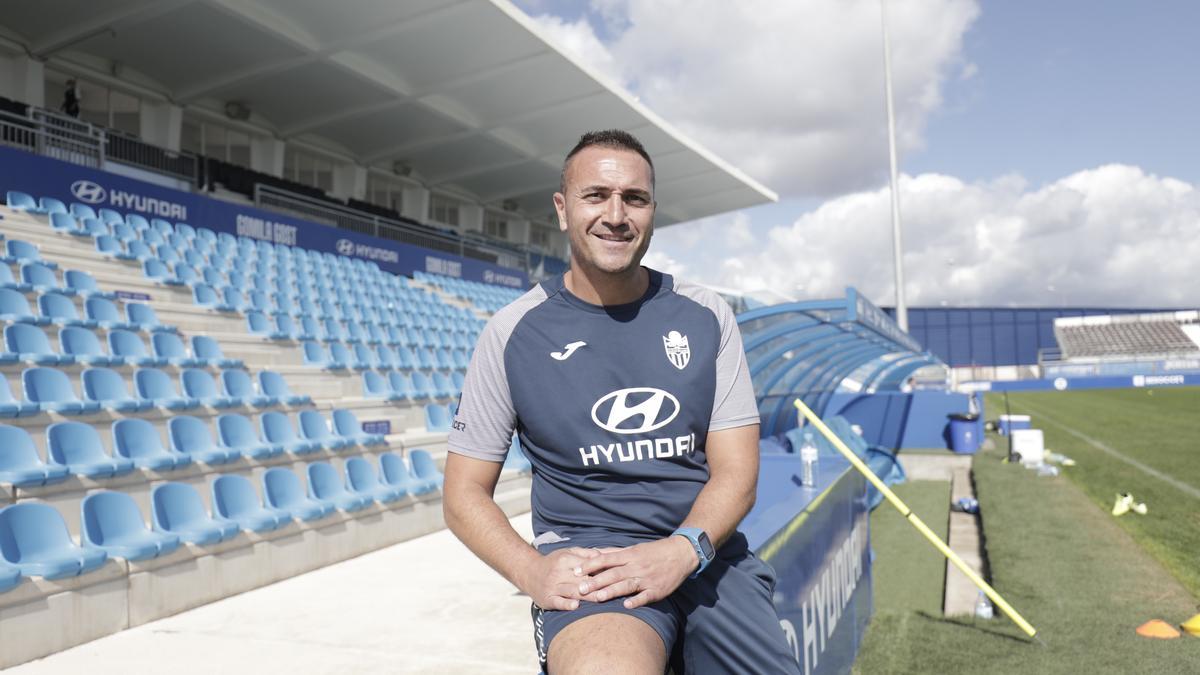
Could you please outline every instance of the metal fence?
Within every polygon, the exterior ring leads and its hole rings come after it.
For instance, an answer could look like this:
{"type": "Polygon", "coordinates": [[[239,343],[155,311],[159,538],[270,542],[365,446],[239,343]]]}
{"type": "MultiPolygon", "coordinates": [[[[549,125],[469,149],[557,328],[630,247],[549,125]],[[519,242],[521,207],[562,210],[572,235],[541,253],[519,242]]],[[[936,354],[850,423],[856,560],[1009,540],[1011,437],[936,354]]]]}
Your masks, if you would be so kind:
{"type": "Polygon", "coordinates": [[[110,132],[108,136],[107,150],[106,154],[109,159],[132,165],[183,180],[193,185],[197,184],[199,159],[196,155],[188,152],[174,152],[145,142],[131,135],[120,132],[110,132]]]}
{"type": "Polygon", "coordinates": [[[34,117],[26,117],[0,111],[0,140],[3,144],[77,165],[101,168],[105,159],[105,137],[103,132],[85,123],[77,125],[65,124],[49,124],[34,117]]]}

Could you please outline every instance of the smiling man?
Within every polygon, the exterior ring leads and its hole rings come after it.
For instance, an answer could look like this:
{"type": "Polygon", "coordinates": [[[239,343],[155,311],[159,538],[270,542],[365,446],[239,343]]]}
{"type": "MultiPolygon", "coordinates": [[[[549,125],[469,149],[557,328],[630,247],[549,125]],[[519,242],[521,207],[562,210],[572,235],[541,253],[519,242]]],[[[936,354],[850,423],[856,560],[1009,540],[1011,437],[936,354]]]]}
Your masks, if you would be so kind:
{"type": "Polygon", "coordinates": [[[542,667],[550,673],[663,673],[670,663],[676,673],[794,673],[798,671],[772,604],[774,572],[754,556],[737,526],[753,504],[758,472],[758,416],[740,335],[732,311],[715,293],[639,265],[653,235],[654,171],[650,156],[632,134],[613,130],[586,133],[564,161],[560,192],[553,195],[561,229],[570,237],[571,267],[562,277],[545,281],[496,314],[483,331],[471,361],[449,443],[443,508],[449,528],[477,555],[533,599],[534,641],[542,667]],[[515,532],[492,497],[514,429],[533,467],[533,547],[515,532]]]}

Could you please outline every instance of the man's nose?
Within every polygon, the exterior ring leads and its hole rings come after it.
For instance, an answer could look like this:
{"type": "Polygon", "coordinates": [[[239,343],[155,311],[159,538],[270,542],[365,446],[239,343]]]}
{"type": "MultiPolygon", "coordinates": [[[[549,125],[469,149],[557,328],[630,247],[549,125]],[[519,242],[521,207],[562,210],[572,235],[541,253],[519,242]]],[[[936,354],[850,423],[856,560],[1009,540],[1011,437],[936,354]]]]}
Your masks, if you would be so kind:
{"type": "Polygon", "coordinates": [[[623,195],[618,192],[613,192],[607,200],[605,216],[610,225],[619,225],[624,223],[626,215],[624,200],[623,195]]]}

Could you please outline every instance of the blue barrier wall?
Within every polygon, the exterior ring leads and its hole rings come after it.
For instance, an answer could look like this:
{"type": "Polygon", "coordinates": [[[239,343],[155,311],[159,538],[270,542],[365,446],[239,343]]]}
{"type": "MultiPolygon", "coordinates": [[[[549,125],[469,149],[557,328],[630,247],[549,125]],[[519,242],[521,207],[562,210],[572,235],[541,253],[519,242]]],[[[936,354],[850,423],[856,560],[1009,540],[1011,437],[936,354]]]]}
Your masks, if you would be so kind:
{"type": "Polygon", "coordinates": [[[833,398],[827,411],[828,415],[841,415],[862,428],[864,438],[871,444],[894,449],[949,448],[949,414],[970,412],[969,395],[936,390],[908,392],[879,392],[872,394],[840,393],[833,398]]]}
{"type": "Polygon", "coordinates": [[[1178,374],[1142,375],[1114,377],[1080,377],[1028,380],[975,383],[970,386],[982,391],[1020,391],[1096,389],[1111,388],[1143,388],[1189,386],[1200,386],[1200,373],[1178,374]]]}
{"type": "Polygon", "coordinates": [[[68,203],[79,201],[95,208],[107,207],[123,213],[134,212],[145,216],[210,228],[215,231],[319,251],[340,254],[375,262],[385,271],[408,276],[420,271],[515,288],[528,288],[529,281],[525,272],[472,259],[332,227],[249,206],[235,204],[13,149],[0,147],[0,190],[19,190],[38,197],[53,197],[68,203]]]}

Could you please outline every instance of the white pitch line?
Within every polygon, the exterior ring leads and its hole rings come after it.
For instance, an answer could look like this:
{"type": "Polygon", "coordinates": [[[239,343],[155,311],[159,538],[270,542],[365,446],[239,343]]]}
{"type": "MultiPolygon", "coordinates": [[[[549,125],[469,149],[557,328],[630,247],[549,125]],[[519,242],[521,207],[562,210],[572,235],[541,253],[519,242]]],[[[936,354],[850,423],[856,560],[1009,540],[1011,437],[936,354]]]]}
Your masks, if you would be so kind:
{"type": "Polygon", "coordinates": [[[1014,405],[1013,407],[1025,408],[1026,412],[1037,416],[1061,428],[1068,433],[1086,442],[1092,446],[1129,465],[1134,467],[1151,476],[1159,479],[1200,500],[1200,489],[1161,472],[1139,461],[1124,455],[1111,447],[1078,431],[1062,422],[1057,420],[1041,411],[1034,411],[1022,405],[1014,405]]]}

